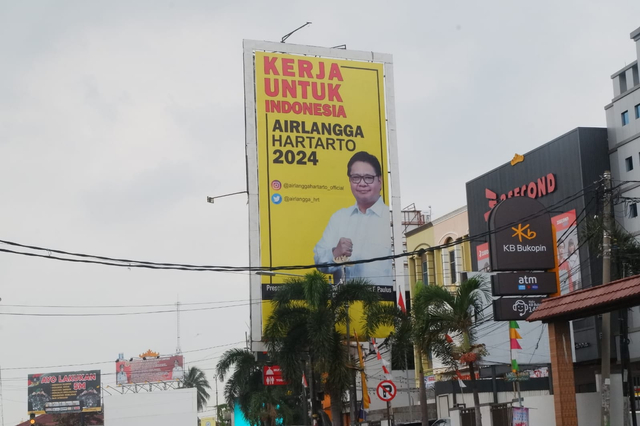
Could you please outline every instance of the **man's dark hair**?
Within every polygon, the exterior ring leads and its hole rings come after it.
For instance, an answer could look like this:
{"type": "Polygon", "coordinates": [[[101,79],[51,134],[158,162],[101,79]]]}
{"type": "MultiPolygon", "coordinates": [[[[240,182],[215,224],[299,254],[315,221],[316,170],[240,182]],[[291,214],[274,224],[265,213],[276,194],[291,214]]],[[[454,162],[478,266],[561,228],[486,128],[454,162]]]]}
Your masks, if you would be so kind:
{"type": "Polygon", "coordinates": [[[365,151],[361,151],[354,154],[349,161],[347,167],[347,175],[350,176],[350,171],[353,164],[358,161],[367,163],[371,165],[374,169],[376,176],[381,176],[382,172],[380,163],[378,159],[374,156],[365,151]]]}

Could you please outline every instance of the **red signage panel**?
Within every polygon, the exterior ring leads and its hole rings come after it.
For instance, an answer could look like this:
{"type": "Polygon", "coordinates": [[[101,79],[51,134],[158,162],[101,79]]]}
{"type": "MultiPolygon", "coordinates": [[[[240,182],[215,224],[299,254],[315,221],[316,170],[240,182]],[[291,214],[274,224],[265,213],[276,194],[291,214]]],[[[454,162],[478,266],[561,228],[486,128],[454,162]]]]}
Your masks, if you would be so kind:
{"type": "Polygon", "coordinates": [[[290,383],[284,379],[282,375],[282,371],[280,367],[275,365],[269,366],[263,366],[263,385],[269,386],[286,385],[290,383]]]}

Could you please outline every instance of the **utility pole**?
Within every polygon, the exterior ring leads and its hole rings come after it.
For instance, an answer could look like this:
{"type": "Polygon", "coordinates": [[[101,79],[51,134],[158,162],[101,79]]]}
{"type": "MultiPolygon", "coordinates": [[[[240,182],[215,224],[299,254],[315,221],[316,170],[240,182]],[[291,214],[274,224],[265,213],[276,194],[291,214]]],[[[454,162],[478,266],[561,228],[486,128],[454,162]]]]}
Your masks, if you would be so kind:
{"type": "MultiPolygon", "coordinates": [[[[347,357],[350,377],[349,384],[350,420],[350,425],[354,425],[358,422],[357,403],[357,396],[355,386],[355,364],[352,360],[351,355],[351,347],[350,324],[349,306],[347,302],[346,307],[345,305],[346,311],[347,357]]],[[[346,266],[342,265],[342,284],[346,285],[346,266]]]]}
{"type": "MultiPolygon", "coordinates": [[[[411,390],[409,378],[408,367],[408,363],[406,350],[405,349],[404,356],[405,375],[407,382],[407,392],[409,407],[409,411],[410,421],[414,421],[413,412],[413,401],[411,395],[411,390]]],[[[414,370],[415,372],[415,368],[414,366],[414,370]]]]}
{"type": "MultiPolygon", "coordinates": [[[[610,331],[611,333],[610,312],[602,314],[601,363],[601,385],[602,407],[602,426],[610,426],[610,372],[611,342],[610,331]]],[[[603,265],[602,286],[610,282],[611,246],[611,178],[610,171],[605,171],[604,176],[603,231],[603,265]]]]}
{"type": "Polygon", "coordinates": [[[218,385],[217,374],[214,375],[215,385],[216,405],[216,423],[220,420],[219,411],[218,391],[218,385]]]}
{"type": "Polygon", "coordinates": [[[181,349],[180,340],[180,305],[179,298],[176,303],[177,323],[177,338],[176,351],[176,355],[180,355],[182,353],[181,349]]]}
{"type": "Polygon", "coordinates": [[[1,425],[4,426],[4,413],[3,400],[2,385],[1,366],[0,368],[0,399],[1,425]]]}

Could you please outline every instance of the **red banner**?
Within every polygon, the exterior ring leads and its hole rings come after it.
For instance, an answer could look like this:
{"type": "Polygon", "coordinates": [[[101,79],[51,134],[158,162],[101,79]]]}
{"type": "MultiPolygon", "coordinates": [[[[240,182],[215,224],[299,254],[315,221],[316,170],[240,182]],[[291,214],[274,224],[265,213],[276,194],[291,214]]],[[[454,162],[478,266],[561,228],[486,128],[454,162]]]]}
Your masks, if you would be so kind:
{"type": "Polygon", "coordinates": [[[116,381],[117,385],[141,383],[182,380],[185,374],[184,370],[183,355],[169,357],[141,359],[136,359],[132,361],[118,361],[116,364],[116,381]]]}

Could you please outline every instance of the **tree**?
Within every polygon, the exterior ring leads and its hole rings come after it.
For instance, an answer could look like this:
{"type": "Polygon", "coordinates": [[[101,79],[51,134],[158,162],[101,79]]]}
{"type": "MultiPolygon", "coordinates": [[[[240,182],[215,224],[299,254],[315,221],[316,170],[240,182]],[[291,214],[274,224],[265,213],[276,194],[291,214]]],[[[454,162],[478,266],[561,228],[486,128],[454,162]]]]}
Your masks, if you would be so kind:
{"type": "MultiPolygon", "coordinates": [[[[367,280],[351,280],[342,285],[331,285],[323,274],[315,271],[300,278],[288,280],[276,294],[274,301],[274,310],[267,322],[264,333],[270,356],[282,368],[285,378],[295,385],[294,391],[300,391],[301,376],[308,363],[313,394],[320,390],[330,394],[332,419],[334,425],[342,425],[342,398],[349,386],[351,378],[355,371],[350,359],[345,337],[338,329],[346,326],[349,307],[359,300],[363,302],[365,317],[370,308],[380,300],[371,285],[367,280]]],[[[316,395],[312,395],[312,412],[316,414],[316,395]]]]}
{"type": "Polygon", "coordinates": [[[263,385],[262,370],[264,364],[256,361],[253,352],[243,349],[230,349],[223,354],[216,367],[219,379],[225,382],[224,397],[229,407],[233,407],[237,404],[245,417],[252,425],[274,426],[279,418],[284,420],[285,424],[290,422],[293,418],[293,411],[291,401],[287,399],[287,386],[267,386],[263,385]]]}
{"type": "MultiPolygon", "coordinates": [[[[633,235],[616,223],[614,223],[610,232],[611,240],[611,281],[635,275],[640,274],[640,244],[633,235]]],[[[587,219],[585,224],[580,233],[581,240],[587,241],[591,250],[601,256],[603,252],[602,243],[602,237],[604,233],[604,226],[602,216],[598,216],[593,219],[587,219]]],[[[570,272],[575,274],[575,270],[570,272]]]]}
{"type": "Polygon", "coordinates": [[[198,411],[202,411],[206,405],[210,396],[208,392],[211,388],[204,372],[196,366],[189,368],[183,380],[182,387],[185,388],[195,388],[197,393],[197,407],[198,411]]]}
{"type": "MultiPolygon", "coordinates": [[[[380,348],[388,345],[391,349],[392,365],[403,366],[404,371],[409,369],[409,361],[414,355],[414,319],[409,313],[400,309],[397,305],[379,304],[374,304],[370,309],[367,316],[367,334],[370,334],[380,326],[392,326],[393,330],[380,346],[380,348]]],[[[422,362],[421,352],[418,351],[419,372],[420,406],[423,426],[428,426],[428,419],[426,390],[424,382],[424,372],[422,362]]],[[[422,286],[422,282],[418,282],[415,286],[422,286]]],[[[429,353],[428,349],[425,353],[429,353]]]]}
{"type": "Polygon", "coordinates": [[[416,344],[423,355],[427,355],[430,351],[452,369],[457,371],[459,363],[466,364],[469,369],[474,400],[476,422],[476,426],[482,426],[479,399],[475,375],[475,364],[486,351],[484,345],[475,343],[474,322],[481,317],[484,305],[491,300],[489,288],[484,281],[479,278],[475,277],[462,282],[457,288],[455,292],[451,292],[444,287],[432,285],[419,287],[414,297],[413,306],[414,322],[413,333],[416,344]],[[449,335],[460,336],[461,343],[457,346],[449,335]]]}

